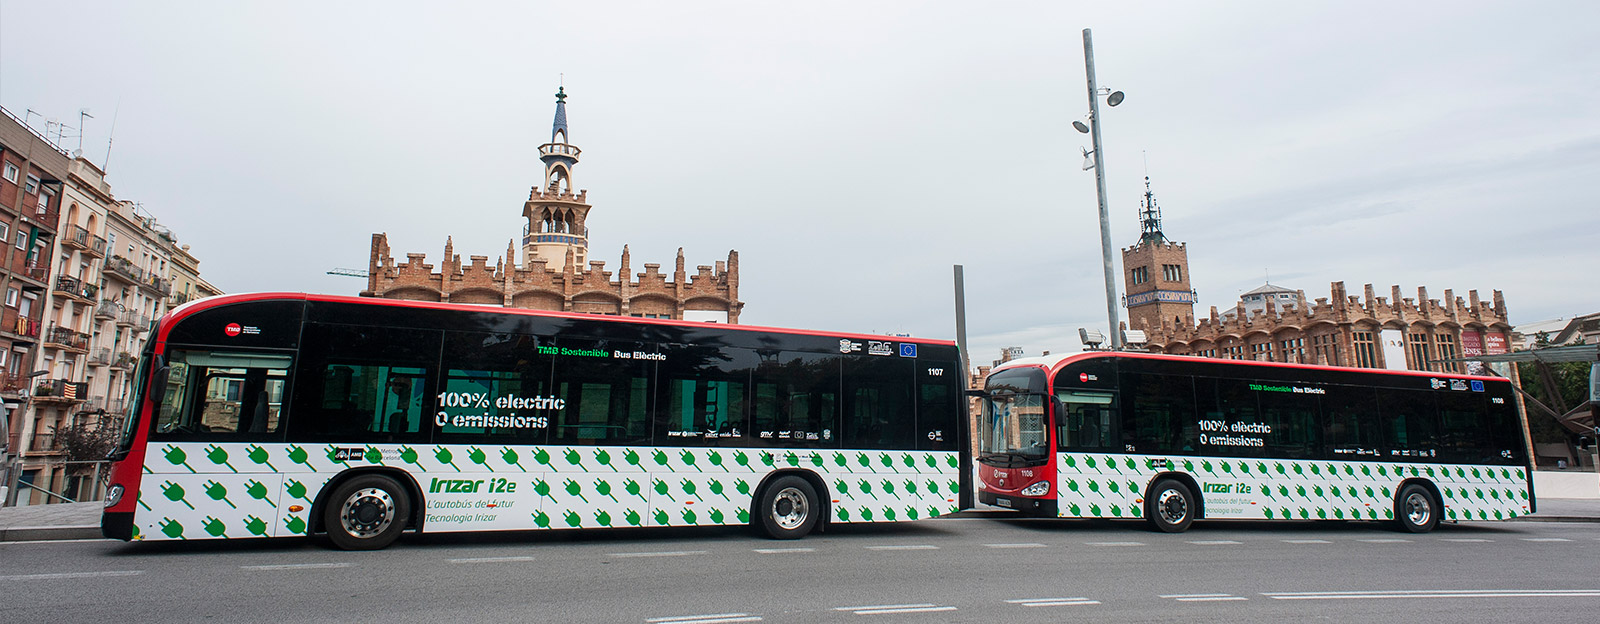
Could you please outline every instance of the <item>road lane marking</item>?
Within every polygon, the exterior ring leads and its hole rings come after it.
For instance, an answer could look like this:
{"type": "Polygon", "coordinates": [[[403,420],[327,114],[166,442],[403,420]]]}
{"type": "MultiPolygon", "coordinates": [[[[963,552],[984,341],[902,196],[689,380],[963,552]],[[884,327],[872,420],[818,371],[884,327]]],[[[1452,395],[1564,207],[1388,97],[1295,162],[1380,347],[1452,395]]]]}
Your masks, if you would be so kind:
{"type": "Polygon", "coordinates": [[[305,564],[285,564],[263,565],[240,566],[240,569],[261,571],[268,570],[314,569],[326,569],[352,567],[354,563],[307,563],[305,564]]]}
{"type": "Polygon", "coordinates": [[[481,563],[512,562],[531,561],[535,559],[530,556],[505,556],[501,557],[490,557],[462,558],[450,559],[449,562],[453,564],[470,564],[481,563]]]}
{"type": "Polygon", "coordinates": [[[1050,598],[1028,599],[1018,599],[1006,600],[1007,603],[1016,604],[1026,607],[1074,606],[1083,605],[1097,605],[1102,603],[1096,600],[1091,600],[1084,597],[1072,597],[1070,598],[1050,598]]]}
{"type": "Polygon", "coordinates": [[[1285,543],[1296,544],[1331,544],[1331,541],[1318,539],[1286,539],[1281,541],[1285,543]]]}
{"type": "Polygon", "coordinates": [[[816,550],[810,547],[795,547],[791,548],[766,548],[754,549],[754,552],[765,554],[810,553],[816,550]]]}
{"type": "Polygon", "coordinates": [[[670,551],[648,552],[622,553],[611,553],[606,556],[620,558],[641,558],[689,556],[706,554],[707,551],[699,550],[695,551],[670,551]]]}
{"type": "Polygon", "coordinates": [[[1199,545],[1235,545],[1242,544],[1242,542],[1231,540],[1202,540],[1198,541],[1191,541],[1188,543],[1199,545]]]}
{"type": "Polygon", "coordinates": [[[1329,592],[1275,592],[1261,594],[1277,600],[1327,600],[1421,598],[1501,598],[1524,597],[1600,597],[1600,590],[1394,590],[1361,592],[1351,591],[1329,592]]]}
{"type": "Polygon", "coordinates": [[[644,621],[650,624],[727,624],[741,622],[753,622],[762,620],[761,616],[755,616],[745,613],[728,613],[726,614],[719,614],[680,616],[649,618],[644,621]]]}
{"type": "Polygon", "coordinates": [[[933,545],[887,545],[885,546],[867,546],[865,549],[877,551],[898,551],[921,550],[936,550],[940,547],[933,545]]]}
{"type": "Polygon", "coordinates": [[[1488,543],[1494,541],[1492,540],[1480,538],[1441,538],[1441,541],[1461,543],[1488,543]]]}
{"type": "Polygon", "coordinates": [[[1357,541],[1368,543],[1382,544],[1389,543],[1409,543],[1411,540],[1396,538],[1378,538],[1376,539],[1361,539],[1357,541]]]}
{"type": "Polygon", "coordinates": [[[1174,599],[1181,602],[1205,602],[1228,601],[1247,601],[1249,598],[1227,594],[1183,594],[1181,595],[1161,595],[1160,597],[1166,599],[1174,599]]]}
{"type": "Polygon", "coordinates": [[[1553,537],[1545,537],[1541,538],[1519,538],[1523,541],[1536,542],[1569,542],[1573,540],[1565,538],[1553,537]]]}
{"type": "Polygon", "coordinates": [[[0,581],[50,580],[109,577],[134,576],[144,574],[143,570],[128,570],[123,571],[76,572],[60,573],[47,573],[0,576],[0,581]]]}
{"type": "Polygon", "coordinates": [[[1048,547],[1044,544],[1040,543],[1011,543],[1009,544],[984,544],[987,548],[1002,549],[1033,548],[1041,548],[1048,547]]]}
{"type": "Polygon", "coordinates": [[[1145,546],[1145,544],[1141,542],[1131,541],[1124,541],[1122,542],[1085,542],[1087,545],[1107,547],[1128,547],[1145,546]]]}
{"type": "Polygon", "coordinates": [[[889,605],[858,606],[854,607],[835,607],[834,611],[848,611],[858,615],[918,613],[953,611],[958,609],[953,606],[940,606],[929,603],[921,603],[917,604],[889,605]]]}

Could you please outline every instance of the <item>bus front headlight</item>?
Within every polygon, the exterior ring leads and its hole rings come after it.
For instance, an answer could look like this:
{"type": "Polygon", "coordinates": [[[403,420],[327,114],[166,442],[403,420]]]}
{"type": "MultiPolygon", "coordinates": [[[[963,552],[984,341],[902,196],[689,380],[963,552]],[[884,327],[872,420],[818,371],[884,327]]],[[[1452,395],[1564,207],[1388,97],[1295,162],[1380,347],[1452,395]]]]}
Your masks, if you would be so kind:
{"type": "Polygon", "coordinates": [[[115,506],[119,503],[124,493],[124,487],[121,484],[113,485],[107,490],[104,506],[108,508],[115,506]]]}
{"type": "Polygon", "coordinates": [[[1040,481],[1023,489],[1019,494],[1026,496],[1043,496],[1048,494],[1050,490],[1050,485],[1048,481],[1040,481]]]}

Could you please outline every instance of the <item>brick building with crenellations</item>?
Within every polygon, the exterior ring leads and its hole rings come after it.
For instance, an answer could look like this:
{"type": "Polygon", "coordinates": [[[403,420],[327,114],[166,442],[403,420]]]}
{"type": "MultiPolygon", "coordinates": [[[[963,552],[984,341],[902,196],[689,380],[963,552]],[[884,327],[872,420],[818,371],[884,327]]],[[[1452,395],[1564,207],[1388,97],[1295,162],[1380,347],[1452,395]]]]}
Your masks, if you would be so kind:
{"type": "Polygon", "coordinates": [[[1196,322],[1193,312],[1196,296],[1190,285],[1186,245],[1168,241],[1160,228],[1160,214],[1148,184],[1141,214],[1142,235],[1138,244],[1122,250],[1129,328],[1146,332],[1146,348],[1152,352],[1222,358],[1374,368],[1466,372],[1467,366],[1442,360],[1507,351],[1512,328],[1501,291],[1493,291],[1492,302],[1481,301],[1475,289],[1464,299],[1445,289],[1443,300],[1431,299],[1423,286],[1414,298],[1405,298],[1399,286],[1392,286],[1389,298],[1377,297],[1372,284],[1365,285],[1364,296],[1349,295],[1343,282],[1332,282],[1330,296],[1309,302],[1304,292],[1268,284],[1245,294],[1232,310],[1220,314],[1214,305],[1207,317],[1196,322]]]}
{"type": "Polygon", "coordinates": [[[743,303],[738,300],[738,252],[731,250],[726,260],[687,271],[683,251],[679,248],[673,273],[662,273],[660,263],[644,263],[644,271],[635,275],[628,246],[623,247],[619,271],[606,271],[604,261],[588,260],[587,190],[573,190],[573,172],[582,151],[569,142],[564,88],[558,91],[551,142],[539,147],[545,170],[545,183],[532,189],[522,211],[526,221],[522,238],[523,262],[518,266],[515,243],[509,244],[502,259],[490,264],[487,256],[472,255],[464,265],[448,237],[439,264],[426,263],[425,254],[408,253],[405,262],[395,262],[384,233],[373,234],[367,287],[360,295],[398,299],[494,305],[520,308],[737,324],[743,303]]]}

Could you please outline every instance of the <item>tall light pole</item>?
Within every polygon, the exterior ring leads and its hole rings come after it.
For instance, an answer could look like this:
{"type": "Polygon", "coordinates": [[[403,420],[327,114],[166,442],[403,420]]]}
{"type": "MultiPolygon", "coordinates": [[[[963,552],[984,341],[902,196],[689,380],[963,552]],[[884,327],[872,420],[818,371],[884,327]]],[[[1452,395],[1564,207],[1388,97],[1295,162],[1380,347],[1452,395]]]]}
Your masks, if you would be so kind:
{"type": "MultiPolygon", "coordinates": [[[[1096,81],[1090,28],[1083,29],[1083,37],[1088,93],[1090,105],[1089,126],[1093,148],[1093,167],[1096,179],[1108,321],[1112,350],[1123,349],[1123,339],[1120,329],[1117,297],[1106,194],[1106,187],[1098,101],[1101,94],[1096,81]]],[[[1122,92],[1109,93],[1108,104],[1114,107],[1124,99],[1122,92]]],[[[1082,129],[1081,123],[1074,123],[1075,127],[1082,129]]]]}

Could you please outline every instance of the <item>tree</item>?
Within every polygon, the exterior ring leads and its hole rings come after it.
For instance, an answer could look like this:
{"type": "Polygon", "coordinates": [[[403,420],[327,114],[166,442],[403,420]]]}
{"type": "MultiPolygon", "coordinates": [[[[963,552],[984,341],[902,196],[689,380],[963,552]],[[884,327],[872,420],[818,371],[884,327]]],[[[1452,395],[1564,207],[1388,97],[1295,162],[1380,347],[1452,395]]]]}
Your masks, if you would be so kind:
{"type": "Polygon", "coordinates": [[[84,419],[65,427],[53,427],[52,432],[57,445],[64,451],[64,461],[69,462],[92,462],[105,460],[118,441],[120,418],[103,415],[91,421],[84,419]]]}

